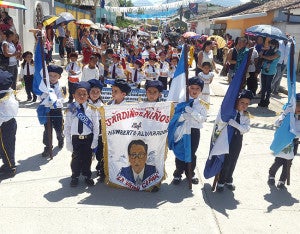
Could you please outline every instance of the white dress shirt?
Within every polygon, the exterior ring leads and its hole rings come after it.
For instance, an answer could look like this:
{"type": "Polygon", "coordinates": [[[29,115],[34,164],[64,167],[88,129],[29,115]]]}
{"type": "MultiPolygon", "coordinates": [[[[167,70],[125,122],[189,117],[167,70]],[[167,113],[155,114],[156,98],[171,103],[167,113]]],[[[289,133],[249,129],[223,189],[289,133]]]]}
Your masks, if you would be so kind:
{"type": "Polygon", "coordinates": [[[92,69],[88,67],[90,66],[87,64],[88,65],[84,66],[82,73],[81,81],[88,81],[92,79],[97,79],[98,81],[99,77],[99,69],[96,67],[92,69]]]}

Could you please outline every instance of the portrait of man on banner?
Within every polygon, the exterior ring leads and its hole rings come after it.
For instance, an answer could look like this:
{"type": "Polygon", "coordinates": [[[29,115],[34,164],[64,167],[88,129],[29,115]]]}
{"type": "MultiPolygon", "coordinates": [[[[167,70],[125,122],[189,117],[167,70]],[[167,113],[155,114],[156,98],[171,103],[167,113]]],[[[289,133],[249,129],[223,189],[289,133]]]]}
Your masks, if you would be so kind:
{"type": "Polygon", "coordinates": [[[155,187],[159,187],[161,182],[165,177],[165,160],[167,156],[167,139],[168,127],[171,117],[171,102],[157,102],[155,103],[139,103],[127,105],[109,106],[104,106],[104,115],[102,115],[103,128],[104,160],[106,167],[105,171],[108,185],[115,187],[123,187],[131,190],[140,191],[150,191],[155,187]]]}
{"type": "Polygon", "coordinates": [[[132,182],[136,187],[144,186],[145,187],[156,182],[159,178],[159,174],[155,166],[147,164],[148,150],[148,145],[142,140],[132,140],[128,146],[128,158],[130,166],[126,167],[122,167],[117,177],[118,180],[126,183],[132,182]]]}

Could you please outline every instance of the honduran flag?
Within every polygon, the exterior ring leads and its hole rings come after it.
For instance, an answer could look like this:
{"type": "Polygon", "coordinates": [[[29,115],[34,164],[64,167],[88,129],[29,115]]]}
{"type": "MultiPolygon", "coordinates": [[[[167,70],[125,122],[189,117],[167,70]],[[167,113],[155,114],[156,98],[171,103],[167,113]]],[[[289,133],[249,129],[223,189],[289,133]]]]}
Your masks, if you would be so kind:
{"type": "Polygon", "coordinates": [[[241,87],[242,81],[243,83],[244,72],[247,68],[248,56],[252,55],[247,52],[244,57],[235,74],[229,86],[222,102],[221,107],[217,116],[212,134],[209,155],[204,170],[204,177],[207,179],[212,177],[216,175],[221,171],[224,160],[225,154],[229,154],[229,145],[231,141],[234,131],[232,126],[228,125],[228,121],[236,116],[236,112],[235,107],[236,103],[241,87]]]}
{"type": "Polygon", "coordinates": [[[33,82],[33,91],[35,94],[40,96],[42,100],[41,101],[37,109],[38,118],[40,123],[41,124],[45,124],[47,121],[47,115],[50,110],[51,105],[55,106],[55,105],[57,98],[53,89],[50,89],[49,77],[48,72],[45,61],[43,59],[42,54],[45,51],[41,48],[40,43],[41,38],[40,37],[36,46],[35,57],[34,65],[35,63],[35,70],[33,82]],[[43,72],[43,62],[45,65],[45,73],[44,75],[43,72]],[[45,75],[45,79],[43,78],[44,76],[45,75]]]}
{"type": "Polygon", "coordinates": [[[186,98],[186,83],[185,72],[187,64],[185,64],[185,53],[187,53],[187,50],[185,44],[182,49],[182,50],[178,64],[174,74],[174,78],[172,80],[171,86],[168,94],[167,101],[180,102],[184,102],[186,98]]]}
{"type": "Polygon", "coordinates": [[[176,106],[174,114],[169,124],[168,129],[168,145],[169,149],[173,151],[176,157],[180,160],[186,162],[191,162],[191,129],[189,125],[181,116],[185,111],[185,106],[190,106],[193,101],[193,99],[186,102],[186,81],[185,72],[187,68],[187,62],[185,59],[188,47],[184,46],[181,54],[179,62],[172,81],[171,86],[167,100],[170,101],[179,102],[176,106]]]}
{"type": "Polygon", "coordinates": [[[283,110],[286,110],[289,106],[289,110],[292,110],[292,112],[288,112],[283,120],[281,124],[274,134],[274,138],[270,148],[274,153],[275,156],[281,152],[285,148],[292,143],[295,136],[295,118],[294,114],[296,106],[296,73],[295,56],[295,52],[294,41],[291,46],[288,60],[287,69],[287,73],[288,95],[288,102],[283,106],[283,110]]]}

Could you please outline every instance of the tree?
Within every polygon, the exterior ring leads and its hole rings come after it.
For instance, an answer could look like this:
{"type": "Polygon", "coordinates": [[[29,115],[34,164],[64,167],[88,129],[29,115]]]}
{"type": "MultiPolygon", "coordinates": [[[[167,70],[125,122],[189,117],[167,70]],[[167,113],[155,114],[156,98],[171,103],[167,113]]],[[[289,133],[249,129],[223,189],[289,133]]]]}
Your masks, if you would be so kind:
{"type": "Polygon", "coordinates": [[[119,0],[119,6],[122,7],[133,7],[134,6],[132,2],[130,1],[132,0],[119,0]]]}

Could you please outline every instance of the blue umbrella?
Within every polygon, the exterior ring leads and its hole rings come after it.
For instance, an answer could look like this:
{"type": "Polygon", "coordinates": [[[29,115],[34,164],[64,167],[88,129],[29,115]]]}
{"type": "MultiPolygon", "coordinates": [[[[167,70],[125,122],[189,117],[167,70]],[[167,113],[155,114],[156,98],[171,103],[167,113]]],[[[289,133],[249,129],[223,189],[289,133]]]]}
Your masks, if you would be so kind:
{"type": "Polygon", "coordinates": [[[55,22],[54,28],[57,28],[60,23],[63,23],[68,24],[69,22],[76,21],[76,20],[72,14],[68,12],[63,12],[58,15],[59,17],[55,22]]]}
{"type": "Polygon", "coordinates": [[[266,25],[260,24],[262,25],[255,25],[246,29],[246,33],[252,33],[256,35],[265,37],[269,37],[273,39],[282,40],[287,40],[287,38],[285,34],[278,28],[271,25],[266,25]]]}

